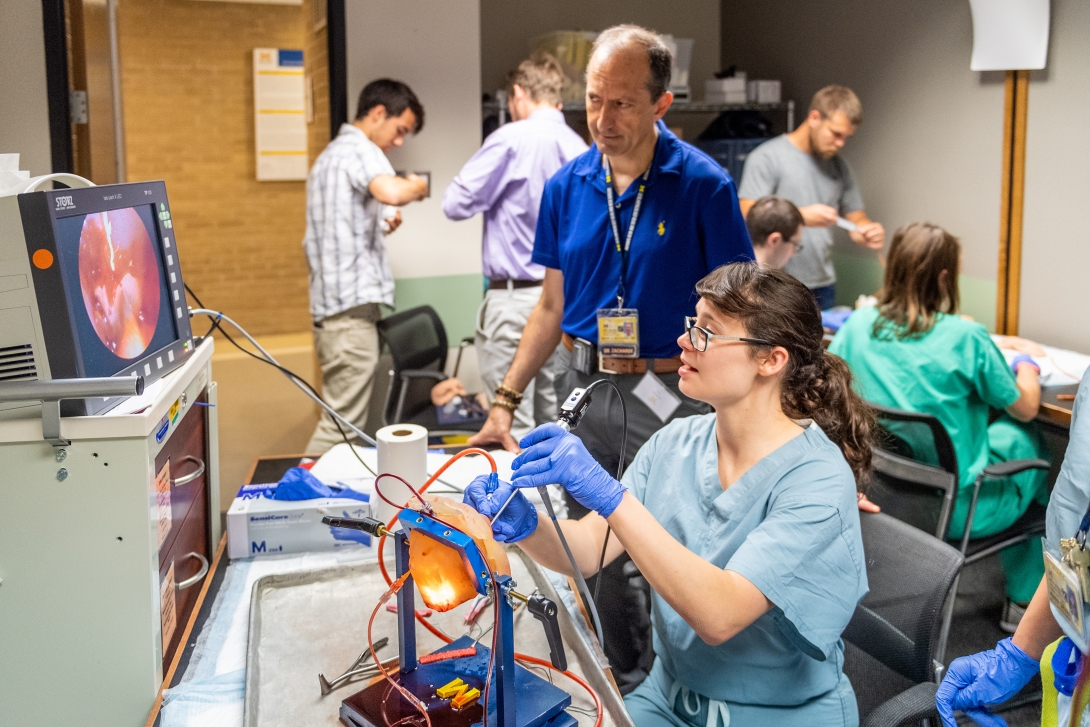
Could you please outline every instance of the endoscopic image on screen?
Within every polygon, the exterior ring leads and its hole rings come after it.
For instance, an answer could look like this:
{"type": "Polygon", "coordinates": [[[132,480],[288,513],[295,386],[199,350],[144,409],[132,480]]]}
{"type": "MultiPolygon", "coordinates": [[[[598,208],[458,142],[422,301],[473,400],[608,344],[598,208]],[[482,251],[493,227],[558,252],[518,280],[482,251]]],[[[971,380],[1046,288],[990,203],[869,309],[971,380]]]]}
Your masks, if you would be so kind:
{"type": "Polygon", "coordinates": [[[129,208],[88,215],[84,221],[80,237],[78,259],[82,298],[92,325],[101,342],[119,358],[132,360],[146,351],[155,333],[160,305],[159,274],[158,264],[150,236],[135,210],[129,208]]]}
{"type": "Polygon", "coordinates": [[[79,340],[86,375],[113,375],[130,363],[171,343],[176,337],[158,241],[150,205],[89,214],[83,217],[67,218],[58,221],[58,243],[74,326],[79,340]]]}

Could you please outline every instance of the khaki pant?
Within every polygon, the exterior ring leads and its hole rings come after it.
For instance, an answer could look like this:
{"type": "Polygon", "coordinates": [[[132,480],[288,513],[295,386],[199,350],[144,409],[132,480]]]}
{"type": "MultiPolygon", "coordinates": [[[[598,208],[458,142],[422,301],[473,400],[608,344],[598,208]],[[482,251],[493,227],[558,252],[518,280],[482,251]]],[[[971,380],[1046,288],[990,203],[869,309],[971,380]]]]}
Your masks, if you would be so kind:
{"type": "MultiPolygon", "coordinates": [[[[374,376],[379,356],[380,346],[376,323],[382,316],[381,305],[372,303],[359,306],[326,318],[313,325],[316,352],[322,372],[322,396],[329,405],[346,419],[362,430],[367,420],[374,376]]],[[[330,416],[324,410],[305,452],[320,455],[344,440],[330,416]]]]}
{"type": "MultiPolygon", "coordinates": [[[[541,286],[510,290],[488,290],[478,311],[475,342],[478,359],[479,373],[491,398],[510,367],[529,316],[542,292],[541,286]]],[[[557,415],[557,400],[553,384],[556,375],[561,372],[558,355],[555,351],[524,391],[522,403],[514,413],[512,434],[517,440],[539,424],[555,420],[557,415]]]]}

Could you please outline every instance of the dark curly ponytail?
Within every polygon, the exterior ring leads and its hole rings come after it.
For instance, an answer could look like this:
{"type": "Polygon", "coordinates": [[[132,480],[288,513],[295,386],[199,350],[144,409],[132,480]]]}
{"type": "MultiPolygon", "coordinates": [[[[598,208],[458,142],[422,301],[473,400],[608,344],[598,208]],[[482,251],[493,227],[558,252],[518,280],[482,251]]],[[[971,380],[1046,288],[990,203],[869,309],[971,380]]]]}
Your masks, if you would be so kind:
{"type": "MultiPolygon", "coordinates": [[[[723,313],[740,321],[750,336],[767,340],[788,350],[789,360],[783,376],[781,406],[786,415],[794,419],[812,419],[839,448],[851,468],[859,488],[866,484],[871,467],[871,444],[875,427],[872,414],[852,388],[850,370],[843,360],[825,350],[822,341],[823,331],[819,309],[811,292],[797,280],[785,272],[753,263],[737,263],[720,267],[701,280],[696,287],[697,293],[723,313]]],[[[753,346],[755,355],[762,346],[753,346]]]]}

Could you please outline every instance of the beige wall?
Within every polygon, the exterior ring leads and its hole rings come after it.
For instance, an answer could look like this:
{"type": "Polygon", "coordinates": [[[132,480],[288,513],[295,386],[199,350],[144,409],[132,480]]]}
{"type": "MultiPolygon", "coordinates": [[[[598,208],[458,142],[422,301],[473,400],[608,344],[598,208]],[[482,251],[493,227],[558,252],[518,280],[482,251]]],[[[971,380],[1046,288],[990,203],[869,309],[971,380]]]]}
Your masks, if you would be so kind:
{"type": "MultiPolygon", "coordinates": [[[[218,339],[212,362],[214,379],[218,385],[219,448],[220,454],[220,510],[226,511],[247,475],[255,459],[262,456],[302,454],[317,422],[317,407],[280,372],[247,356],[222,339],[218,339]]],[[[313,341],[310,333],[266,336],[258,340],[281,364],[315,385],[313,341]]]]}
{"type": "MultiPolygon", "coordinates": [[[[868,213],[892,232],[898,225],[917,220],[931,220],[962,238],[964,248],[963,309],[987,324],[994,325],[994,300],[997,263],[1003,103],[1003,74],[980,74],[968,70],[973,36],[968,2],[943,0],[897,0],[879,3],[856,0],[817,4],[800,0],[771,0],[736,2],[724,0],[722,12],[722,64],[738,64],[752,75],[784,79],[784,95],[799,100],[801,118],[812,94],[828,82],[851,86],[863,100],[865,121],[844,152],[860,184],[868,213]]],[[[842,234],[837,247],[838,276],[845,295],[871,291],[880,283],[880,269],[873,255],[857,248],[842,234]]]]}
{"type": "MultiPolygon", "coordinates": [[[[582,30],[599,31],[619,23],[633,23],[677,37],[694,39],[694,53],[690,73],[690,83],[695,99],[703,99],[704,83],[719,70],[720,42],[719,23],[720,9],[718,0],[686,0],[682,2],[663,2],[659,0],[629,0],[623,3],[580,0],[542,0],[538,2],[513,2],[509,0],[481,0],[481,89],[490,95],[504,85],[507,74],[528,56],[531,39],[548,32],[559,30],[582,30]]],[[[667,123],[684,126],[686,138],[691,139],[713,118],[670,115],[667,123]]]]}
{"type": "Polygon", "coordinates": [[[52,172],[47,100],[42,8],[40,0],[3,0],[0,4],[0,153],[21,153],[20,169],[29,170],[32,177],[52,172]]]}
{"type": "Polygon", "coordinates": [[[1084,141],[1090,110],[1090,44],[1086,41],[1090,24],[1090,5],[1083,0],[1053,0],[1050,44],[1047,70],[1031,74],[1029,101],[1020,333],[1053,345],[1090,353],[1090,319],[1086,314],[1090,300],[1085,278],[1090,268],[1090,235],[1078,216],[1090,200],[1090,149],[1084,141]]]}
{"type": "MultiPolygon", "coordinates": [[[[441,211],[442,194],[464,163],[480,146],[480,87],[477,72],[480,63],[479,20],[477,0],[406,0],[397,4],[377,0],[346,0],[347,91],[349,116],[355,116],[359,93],[368,82],[383,76],[407,82],[425,107],[425,127],[419,135],[408,137],[403,147],[387,154],[396,170],[431,172],[432,193],[429,199],[403,207],[404,224],[386,242],[393,274],[398,279],[480,274],[480,217],[464,222],[448,221],[441,211]]],[[[434,300],[437,310],[443,304],[434,300]]]]}
{"type": "Polygon", "coordinates": [[[315,28],[315,10],[320,4],[324,6],[328,0],[303,0],[304,40],[304,59],[306,71],[311,90],[312,117],[308,125],[308,146],[310,165],[314,162],[330,140],[330,110],[328,48],[328,24],[315,28]]]}
{"type": "Polygon", "coordinates": [[[160,0],[121,0],[119,22],[128,180],[165,179],[170,198],[185,279],[207,305],[226,312],[256,335],[309,330],[307,271],[301,244],[305,225],[305,182],[259,182],[255,180],[252,66],[252,50],[257,47],[304,48],[304,22],[302,6],[160,0]]]}

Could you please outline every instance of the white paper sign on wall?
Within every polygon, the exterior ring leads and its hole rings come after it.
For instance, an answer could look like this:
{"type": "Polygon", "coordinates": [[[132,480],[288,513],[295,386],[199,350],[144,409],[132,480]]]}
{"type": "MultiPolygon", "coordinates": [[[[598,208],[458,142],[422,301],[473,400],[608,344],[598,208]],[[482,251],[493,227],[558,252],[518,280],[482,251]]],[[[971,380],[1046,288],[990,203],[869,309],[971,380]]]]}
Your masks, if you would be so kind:
{"type": "Polygon", "coordinates": [[[256,178],[260,181],[306,180],[308,168],[306,113],[306,97],[304,80],[303,51],[271,48],[256,48],[254,52],[254,87],[256,178]]]}
{"type": "Polygon", "coordinates": [[[1045,68],[1049,34],[1050,0],[969,0],[973,24],[973,48],[971,60],[971,70],[978,71],[1032,70],[1045,68]]]}

